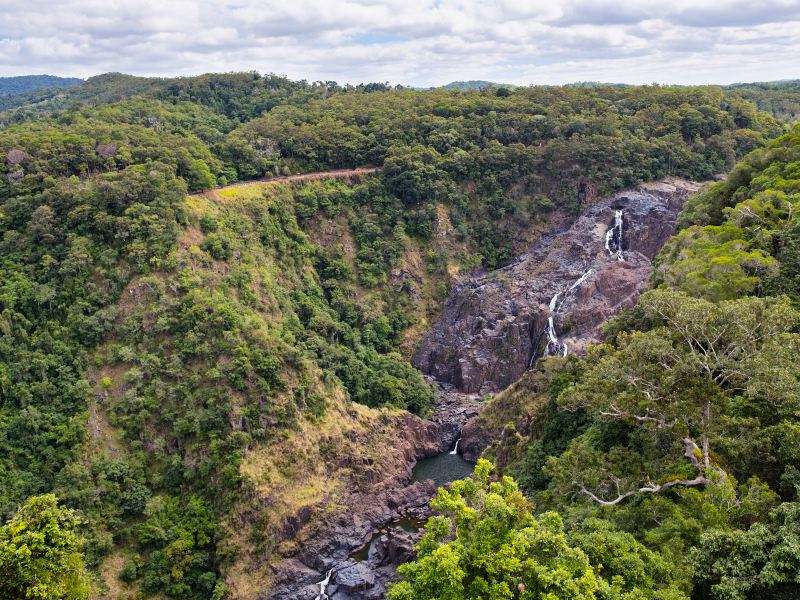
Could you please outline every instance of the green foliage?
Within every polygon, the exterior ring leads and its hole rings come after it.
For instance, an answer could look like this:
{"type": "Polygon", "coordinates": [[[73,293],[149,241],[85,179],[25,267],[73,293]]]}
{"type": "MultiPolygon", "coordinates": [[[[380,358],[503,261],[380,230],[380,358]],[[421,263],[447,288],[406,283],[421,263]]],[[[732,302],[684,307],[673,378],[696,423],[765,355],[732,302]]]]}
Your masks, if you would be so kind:
{"type": "Polygon", "coordinates": [[[132,272],[146,270],[165,261],[173,246],[177,232],[178,205],[186,190],[166,165],[151,162],[83,181],[64,179],[43,190],[5,200],[4,210],[0,294],[3,335],[0,344],[0,361],[11,374],[2,392],[5,400],[0,409],[0,429],[4,442],[0,446],[0,472],[5,485],[0,487],[0,501],[5,511],[27,494],[51,489],[55,475],[71,458],[71,449],[83,440],[81,413],[85,406],[88,386],[83,377],[86,366],[85,349],[97,343],[110,328],[116,313],[111,306],[132,272]]]}
{"type": "Polygon", "coordinates": [[[720,226],[692,227],[681,232],[670,240],[660,255],[662,261],[669,264],[668,270],[662,267],[664,283],[676,289],[680,289],[694,296],[717,301],[728,300],[758,292],[763,280],[777,275],[779,263],[761,250],[752,249],[744,230],[733,226],[720,226]]]}
{"type": "Polygon", "coordinates": [[[403,599],[478,598],[540,598],[544,597],[585,599],[596,598],[600,583],[585,553],[569,545],[559,516],[555,513],[546,513],[537,518],[532,515],[530,506],[511,478],[505,477],[494,483],[488,482],[492,464],[482,460],[478,464],[472,478],[454,482],[449,490],[441,489],[431,506],[444,515],[429,518],[424,536],[417,546],[417,559],[399,568],[404,580],[391,586],[389,597],[393,600],[403,599]]]}
{"type": "Polygon", "coordinates": [[[792,332],[799,318],[784,299],[750,297],[716,303],[690,298],[679,292],[655,289],[643,295],[639,304],[650,318],[660,321],[664,326],[620,336],[617,349],[606,348],[578,384],[560,396],[563,405],[593,409],[599,418],[624,423],[626,428],[610,428],[601,422],[573,443],[563,457],[551,461],[549,469],[566,488],[577,486],[587,497],[617,502],[642,491],[658,491],[681,480],[685,486],[705,482],[702,475],[711,476],[714,435],[725,439],[727,431],[715,423],[713,416],[725,411],[732,419],[736,413],[727,408],[734,394],[741,393],[759,410],[749,415],[758,418],[764,427],[797,415],[800,390],[795,365],[800,357],[800,338],[792,332]]]}
{"type": "Polygon", "coordinates": [[[762,522],[755,523],[747,530],[710,530],[702,534],[699,545],[694,549],[692,558],[698,567],[695,576],[695,590],[699,597],[710,598],[717,600],[742,600],[750,598],[768,598],[779,600],[795,598],[800,584],[800,506],[796,503],[785,503],[776,509],[762,522]]]}
{"type": "Polygon", "coordinates": [[[429,518],[423,536],[416,548],[417,558],[399,568],[403,579],[390,587],[390,599],[566,598],[597,599],[650,598],[687,598],[674,581],[669,562],[637,541],[632,535],[618,530],[610,523],[597,519],[588,520],[565,534],[562,518],[556,512],[547,512],[535,517],[531,503],[518,491],[515,481],[507,475],[492,483],[489,477],[494,466],[481,458],[471,479],[453,482],[449,490],[441,488],[430,506],[441,515],[429,518]]]}
{"type": "Polygon", "coordinates": [[[679,578],[675,576],[673,565],[658,553],[647,548],[629,533],[616,529],[610,522],[595,518],[591,518],[582,522],[568,534],[568,542],[585,553],[592,565],[598,565],[600,574],[607,583],[610,589],[604,589],[598,596],[605,598],[681,598],[685,597],[679,586],[679,578]]]}
{"type": "Polygon", "coordinates": [[[725,181],[713,185],[705,192],[691,199],[681,214],[679,224],[685,229],[666,245],[658,260],[657,281],[682,289],[693,295],[715,300],[735,298],[744,294],[787,294],[799,303],[797,238],[800,191],[800,132],[796,127],[792,132],[777,139],[764,148],[753,152],[740,162],[725,181]]]}
{"type": "MultiPolygon", "coordinates": [[[[420,286],[433,314],[446,293],[451,267],[497,266],[508,262],[553,209],[575,210],[598,195],[664,175],[708,178],[783,129],[747,99],[784,114],[786,90],[770,105],[770,90],[597,86],[425,91],[290,81],[275,75],[231,73],[169,80],[105,74],[62,92],[43,91],[8,101],[0,139],[0,511],[7,516],[25,497],[56,489],[70,506],[83,510],[88,562],[94,568],[113,545],[126,544],[133,554],[122,575],[148,594],[201,598],[222,593],[217,528],[244,490],[239,468],[246,449],[276,440],[324,415],[330,393],[372,406],[390,406],[426,414],[435,392],[407,361],[409,328],[417,324],[420,286]],[[384,166],[383,173],[348,183],[330,180],[270,188],[270,193],[187,197],[185,193],[258,177],[370,164],[384,166]],[[97,429],[112,429],[114,457],[95,452],[97,429]],[[405,275],[424,260],[426,282],[405,275]],[[326,231],[341,225],[348,230],[331,244],[326,231]]],[[[663,281],[707,298],[724,299],[743,293],[787,293],[796,299],[800,237],[796,216],[796,134],[746,158],[746,165],[687,208],[698,226],[673,243],[675,271],[664,262],[663,281]]],[[[785,364],[795,356],[795,338],[787,334],[778,343],[756,347],[775,361],[735,359],[754,374],[743,388],[712,389],[726,433],[758,421],[759,430],[748,438],[713,434],[719,457],[747,487],[753,474],[791,496],[798,478],[786,465],[798,459],[794,385],[785,364]]],[[[532,445],[520,474],[524,487],[548,495],[559,483],[541,468],[552,457],[595,435],[603,453],[625,441],[632,468],[645,469],[647,457],[662,457],[675,448],[625,427],[595,426],[586,412],[559,413],[554,398],[580,380],[580,373],[555,377],[532,445]]],[[[522,520],[508,530],[511,551],[526,551],[537,536],[564,549],[567,558],[534,557],[571,594],[616,594],[615,584],[588,570],[584,553],[569,547],[554,516],[540,519],[520,513],[516,493],[484,488],[479,494],[509,502],[522,520]]],[[[490,580],[513,591],[514,580],[467,577],[479,596],[490,580]]],[[[660,329],[646,337],[665,352],[678,344],[660,329]]],[[[766,308],[750,304],[741,308],[763,318],[766,308]]],[[[761,483],[737,491],[738,502],[761,483]]],[[[619,334],[620,352],[627,352],[628,337],[619,334]]],[[[644,329],[660,326],[648,319],[636,321],[644,329]]],[[[633,590],[622,574],[618,590],[633,590]]],[[[692,386],[702,379],[686,368],[692,386]]]]}
{"type": "MultiPolygon", "coordinates": [[[[610,323],[605,331],[607,343],[593,348],[577,370],[561,359],[550,359],[539,376],[562,372],[568,381],[548,400],[527,375],[515,388],[496,397],[479,419],[484,425],[521,411],[487,452],[497,457],[506,472],[513,473],[544,508],[557,509],[566,520],[569,544],[581,548],[609,586],[598,592],[625,597],[790,598],[798,589],[796,501],[800,490],[800,476],[794,464],[800,459],[800,389],[798,321],[798,253],[799,133],[797,129],[745,157],[727,178],[689,201],[680,218],[681,232],[666,244],[656,262],[655,282],[663,288],[643,294],[638,305],[610,323]]],[[[674,118],[684,139],[708,136],[708,148],[722,121],[707,107],[695,107],[674,118]]],[[[759,118],[734,100],[726,107],[737,126],[759,118]]],[[[586,121],[575,119],[568,126],[574,137],[587,128],[586,121]]],[[[720,156],[731,154],[715,139],[720,156]]],[[[743,137],[736,148],[748,147],[743,137]]]]}
{"type": "Polygon", "coordinates": [[[213,512],[208,504],[195,497],[155,497],[149,502],[145,512],[146,520],[136,528],[140,542],[153,548],[140,571],[143,578],[143,591],[151,593],[162,591],[174,598],[210,597],[217,583],[212,552],[216,523],[213,512]]]}
{"type": "Polygon", "coordinates": [[[89,578],[80,549],[81,541],[75,532],[79,521],[74,511],[59,506],[54,494],[30,497],[6,524],[0,526],[0,595],[10,600],[34,599],[43,600],[81,600],[89,597],[89,578]]]}

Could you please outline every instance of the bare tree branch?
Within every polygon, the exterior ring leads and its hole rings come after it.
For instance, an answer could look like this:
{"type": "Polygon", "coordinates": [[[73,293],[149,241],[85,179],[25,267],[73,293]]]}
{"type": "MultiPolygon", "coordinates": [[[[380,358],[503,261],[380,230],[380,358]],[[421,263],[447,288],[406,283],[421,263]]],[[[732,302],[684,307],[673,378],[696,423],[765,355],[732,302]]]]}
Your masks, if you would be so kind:
{"type": "Polygon", "coordinates": [[[658,493],[662,491],[678,485],[690,487],[695,486],[704,485],[708,483],[708,479],[702,473],[692,479],[681,479],[671,480],[662,484],[651,484],[619,494],[616,498],[609,500],[602,499],[588,489],[582,484],[576,483],[582,493],[603,506],[612,506],[618,504],[627,498],[640,493],[658,493]]]}
{"type": "Polygon", "coordinates": [[[616,419],[631,418],[639,422],[650,422],[655,423],[657,429],[666,429],[674,427],[678,421],[674,419],[668,422],[664,416],[652,416],[649,409],[646,410],[644,415],[639,415],[624,411],[612,403],[610,406],[611,411],[599,411],[599,415],[616,419]]]}

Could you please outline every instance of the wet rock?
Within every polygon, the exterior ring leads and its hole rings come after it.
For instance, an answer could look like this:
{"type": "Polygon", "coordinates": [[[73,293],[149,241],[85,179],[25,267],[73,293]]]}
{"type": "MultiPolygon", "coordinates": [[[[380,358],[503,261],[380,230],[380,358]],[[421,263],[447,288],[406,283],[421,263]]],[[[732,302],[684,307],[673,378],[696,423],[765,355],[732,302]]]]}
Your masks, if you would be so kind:
{"type": "MultiPolygon", "coordinates": [[[[336,595],[328,594],[331,598],[383,598],[385,584],[391,577],[398,563],[388,564],[397,556],[407,556],[414,542],[399,538],[396,544],[393,535],[389,536],[379,555],[373,553],[372,560],[363,563],[354,571],[347,570],[355,565],[348,555],[368,543],[376,531],[405,516],[420,517],[427,516],[429,503],[436,490],[432,481],[411,482],[412,468],[417,460],[439,454],[450,449],[460,433],[459,423],[427,421],[406,413],[393,416],[392,428],[398,434],[391,447],[385,450],[391,458],[384,463],[384,469],[356,479],[358,483],[349,496],[340,500],[348,507],[337,516],[330,519],[309,522],[309,514],[305,511],[288,521],[284,533],[295,530],[302,523],[307,536],[300,552],[293,558],[283,560],[274,567],[275,582],[268,597],[272,600],[294,600],[302,597],[308,585],[321,581],[328,570],[334,568],[331,584],[336,586],[336,595]],[[351,588],[347,583],[360,575],[364,589],[351,588]],[[344,582],[339,576],[346,569],[344,582]],[[308,532],[313,523],[316,529],[308,532]]],[[[367,463],[348,465],[359,473],[372,468],[367,463]]]]}
{"type": "MultiPolygon", "coordinates": [[[[466,394],[455,390],[453,385],[446,383],[440,384],[439,398],[431,419],[437,423],[450,424],[456,423],[461,429],[471,419],[481,413],[484,404],[483,397],[478,394],[466,394]]],[[[428,376],[428,381],[434,384],[438,383],[432,377],[428,376]]]]}
{"type": "Polygon", "coordinates": [[[324,578],[324,574],[311,568],[298,559],[290,558],[282,561],[273,567],[274,574],[279,583],[271,591],[258,596],[259,600],[270,600],[274,598],[291,598],[299,600],[312,600],[318,595],[319,587],[316,583],[324,578]]]}
{"type": "Polygon", "coordinates": [[[477,461],[484,449],[488,447],[495,438],[496,432],[486,428],[476,417],[466,423],[462,431],[462,437],[459,448],[465,460],[473,461],[477,461]]]}
{"type": "Polygon", "coordinates": [[[383,565],[398,565],[408,561],[413,557],[413,547],[420,537],[420,534],[414,534],[398,528],[392,528],[387,534],[382,536],[374,548],[374,556],[369,557],[371,562],[383,565]]]}
{"type": "Polygon", "coordinates": [[[375,581],[375,573],[369,566],[361,562],[359,562],[345,568],[336,573],[336,582],[338,589],[343,590],[346,592],[362,591],[374,585],[375,581]]]}
{"type": "Polygon", "coordinates": [[[699,188],[696,184],[676,180],[649,184],[601,200],[591,206],[567,228],[557,229],[545,236],[528,252],[506,267],[492,272],[478,274],[459,283],[445,304],[441,319],[421,343],[412,362],[424,373],[462,393],[477,394],[500,391],[517,380],[543,352],[550,300],[556,293],[562,293],[555,325],[561,339],[571,352],[583,353],[590,342],[597,341],[602,323],[621,309],[632,306],[649,282],[652,259],[674,230],[677,213],[685,200],[699,188]],[[625,260],[620,261],[605,250],[605,234],[614,224],[615,210],[623,210],[623,245],[625,260]],[[590,268],[593,273],[569,294],[564,293],[590,268]]]}
{"type": "MultiPolygon", "coordinates": [[[[598,201],[572,222],[554,220],[553,230],[511,265],[490,273],[481,273],[460,282],[445,305],[441,319],[421,344],[412,362],[440,387],[439,403],[430,421],[408,414],[394,415],[390,426],[398,434],[385,452],[390,459],[379,465],[361,461],[339,465],[355,472],[351,494],[336,500],[346,508],[337,515],[322,519],[299,515],[287,524],[287,532],[301,528],[304,541],[298,555],[275,566],[275,582],[267,597],[274,600],[314,599],[327,570],[335,569],[327,592],[331,600],[370,600],[384,597],[386,583],[393,578],[397,566],[411,558],[414,544],[422,534],[386,526],[406,515],[422,519],[429,515],[429,500],[436,491],[431,481],[410,483],[412,466],[416,461],[449,450],[460,436],[459,452],[472,461],[501,433],[489,430],[479,422],[485,394],[501,390],[517,380],[542,353],[551,297],[565,290],[590,268],[594,273],[563,299],[555,323],[560,338],[572,352],[582,353],[588,344],[598,338],[600,324],[623,308],[633,305],[649,281],[652,259],[673,231],[676,216],[685,199],[698,188],[685,182],[659,182],[598,201]],[[623,240],[626,260],[618,261],[605,250],[605,232],[614,224],[614,210],[624,210],[623,240]],[[379,530],[383,532],[363,562],[354,562],[349,555],[369,542],[379,530]]],[[[353,443],[366,443],[370,440],[353,439],[353,443]]],[[[404,273],[392,274],[401,282],[404,273]]]]}

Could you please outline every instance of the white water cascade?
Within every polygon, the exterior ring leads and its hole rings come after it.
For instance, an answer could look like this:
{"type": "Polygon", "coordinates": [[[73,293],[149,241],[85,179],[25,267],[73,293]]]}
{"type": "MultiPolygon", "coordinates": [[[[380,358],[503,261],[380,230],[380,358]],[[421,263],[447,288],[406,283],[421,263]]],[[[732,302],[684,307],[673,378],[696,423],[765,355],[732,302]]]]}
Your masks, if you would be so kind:
{"type": "MultiPolygon", "coordinates": [[[[566,357],[568,354],[568,348],[567,344],[559,340],[556,332],[554,320],[560,308],[564,303],[568,297],[569,293],[586,281],[594,271],[591,267],[565,291],[560,305],[558,301],[560,296],[562,296],[562,292],[556,293],[551,299],[549,304],[550,314],[548,318],[548,340],[544,354],[545,356],[557,354],[561,354],[566,357]]],[[[530,363],[532,367],[533,357],[530,363]]]]}
{"type": "Polygon", "coordinates": [[[552,354],[561,352],[563,346],[563,356],[567,356],[568,350],[567,345],[560,342],[555,332],[554,317],[552,313],[548,318],[548,342],[544,352],[545,356],[552,354]]]}
{"type": "Polygon", "coordinates": [[[623,248],[623,210],[615,210],[615,220],[614,224],[607,232],[605,238],[605,248],[611,257],[616,255],[618,261],[624,261],[623,248]]]}
{"type": "Polygon", "coordinates": [[[331,569],[326,573],[326,577],[321,581],[316,584],[320,586],[320,593],[316,596],[315,600],[330,600],[330,597],[326,593],[326,589],[330,581],[331,577],[333,573],[333,569],[331,569]]]}
{"type": "Polygon", "coordinates": [[[456,455],[457,453],[458,447],[461,437],[459,437],[456,441],[455,446],[452,451],[449,452],[450,455],[456,455]]]}

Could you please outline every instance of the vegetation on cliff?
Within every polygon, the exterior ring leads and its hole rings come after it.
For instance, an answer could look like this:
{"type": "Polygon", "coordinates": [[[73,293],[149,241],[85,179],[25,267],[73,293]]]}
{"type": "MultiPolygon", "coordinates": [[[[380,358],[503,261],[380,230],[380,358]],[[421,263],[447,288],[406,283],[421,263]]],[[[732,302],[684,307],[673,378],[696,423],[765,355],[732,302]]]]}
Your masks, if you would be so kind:
{"type": "Polygon", "coordinates": [[[606,325],[606,342],[593,348],[586,358],[549,359],[539,372],[526,375],[518,384],[493,401],[479,419],[499,438],[486,451],[504,472],[519,478],[521,488],[540,510],[555,510],[564,516],[567,536],[588,519],[602,518],[665,560],[681,593],[698,598],[792,598],[800,587],[799,527],[796,514],[800,496],[797,462],[800,458],[800,344],[796,252],[790,251],[798,225],[800,128],[743,158],[728,178],[690,200],[680,217],[681,231],[662,249],[654,277],[658,289],[643,294],[637,306],[606,325]]]}
{"type": "MultiPolygon", "coordinates": [[[[424,92],[375,86],[344,87],[249,73],[169,80],[107,75],[3,113],[0,143],[0,510],[9,527],[29,496],[55,491],[68,508],[81,511],[86,563],[126,593],[163,594],[174,598],[223,597],[244,545],[267,557],[285,551],[281,517],[304,506],[333,505],[310,466],[314,459],[350,482],[369,476],[369,468],[353,469],[342,453],[373,465],[381,452],[350,444],[362,430],[380,430],[397,408],[425,414],[435,393],[406,361],[416,338],[444,299],[451,275],[461,268],[504,265],[554,211],[573,212],[596,195],[668,174],[704,179],[731,167],[738,157],[785,130],[783,123],[723,88],[606,87],[424,92]],[[384,166],[380,174],[350,181],[248,186],[188,196],[220,185],[259,177],[366,164],[384,166]],[[307,435],[315,440],[313,449],[297,440],[307,435]]],[[[793,293],[791,243],[792,201],[763,198],[772,234],[754,226],[697,220],[700,227],[740,227],[747,237],[732,261],[747,271],[744,285],[761,294],[793,293]]],[[[793,489],[783,453],[791,453],[792,422],[769,422],[770,468],[731,469],[742,482],[756,474],[773,487],[786,480],[785,500],[793,489]]],[[[741,410],[741,426],[761,417],[757,385],[752,398],[726,388],[713,399],[741,410]]],[[[624,328],[639,329],[685,355],[687,350],[647,314],[633,312],[624,328]]],[[[638,433],[597,419],[591,426],[602,451],[638,433]]],[[[721,220],[726,188],[717,186],[697,209],[721,220]]],[[[756,461],[757,455],[722,445],[718,449],[756,461]]],[[[765,301],[764,313],[790,310],[776,301],[765,301]]],[[[561,541],[552,516],[541,526],[561,541]]],[[[792,179],[788,165],[769,185],[792,179]]],[[[749,365],[763,381],[769,365],[749,365]]],[[[570,430],[576,435],[589,430],[584,423],[570,430]]],[[[780,361],[794,346],[780,345],[780,361]]]]}

